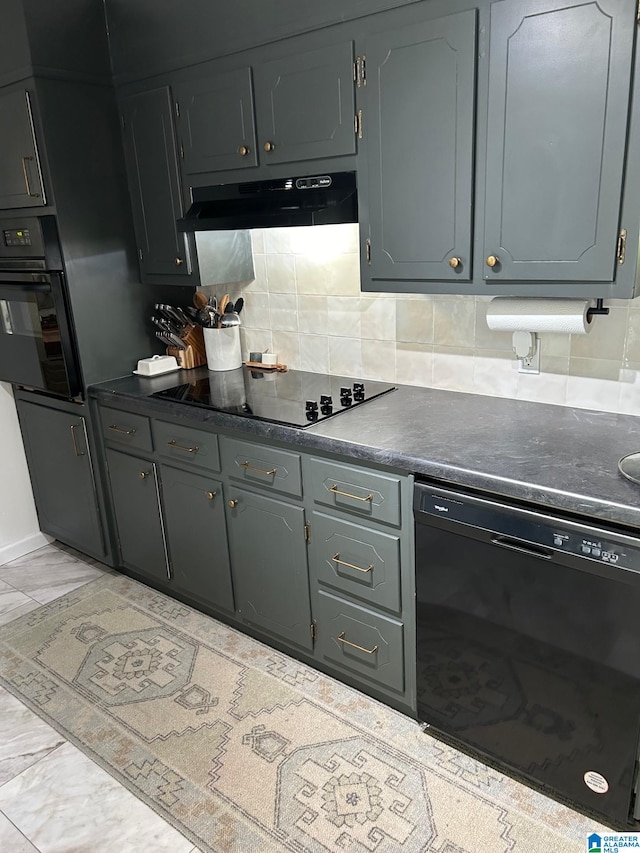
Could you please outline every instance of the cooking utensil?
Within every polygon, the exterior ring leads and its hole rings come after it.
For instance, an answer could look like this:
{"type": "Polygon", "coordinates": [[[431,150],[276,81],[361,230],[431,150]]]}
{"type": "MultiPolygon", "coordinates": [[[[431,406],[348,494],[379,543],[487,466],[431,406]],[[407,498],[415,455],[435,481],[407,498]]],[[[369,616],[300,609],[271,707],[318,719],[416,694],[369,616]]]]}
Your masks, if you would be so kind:
{"type": "Polygon", "coordinates": [[[243,308],[244,304],[244,299],[243,297],[239,297],[236,301],[234,307],[234,311],[238,314],[240,314],[243,308]]]}
{"type": "Polygon", "coordinates": [[[221,328],[227,328],[232,326],[236,326],[240,325],[240,319],[237,312],[227,310],[224,315],[220,318],[219,324],[221,328]]]}
{"type": "Polygon", "coordinates": [[[207,296],[204,292],[196,290],[193,295],[192,300],[194,305],[197,309],[201,310],[208,304],[209,300],[207,296]]]}

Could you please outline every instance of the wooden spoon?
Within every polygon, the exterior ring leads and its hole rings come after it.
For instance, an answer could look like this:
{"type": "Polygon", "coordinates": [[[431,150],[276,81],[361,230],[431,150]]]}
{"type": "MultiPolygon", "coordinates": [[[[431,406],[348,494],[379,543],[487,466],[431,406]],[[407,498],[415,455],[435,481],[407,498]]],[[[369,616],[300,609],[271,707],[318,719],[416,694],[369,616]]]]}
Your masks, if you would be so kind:
{"type": "Polygon", "coordinates": [[[193,295],[193,303],[196,308],[200,310],[204,309],[208,302],[209,301],[207,295],[202,291],[196,290],[193,295]]]}
{"type": "Polygon", "coordinates": [[[225,294],[222,298],[220,304],[218,308],[218,314],[220,318],[218,322],[218,328],[222,327],[221,326],[221,317],[225,315],[225,310],[230,300],[229,294],[225,294]]]}

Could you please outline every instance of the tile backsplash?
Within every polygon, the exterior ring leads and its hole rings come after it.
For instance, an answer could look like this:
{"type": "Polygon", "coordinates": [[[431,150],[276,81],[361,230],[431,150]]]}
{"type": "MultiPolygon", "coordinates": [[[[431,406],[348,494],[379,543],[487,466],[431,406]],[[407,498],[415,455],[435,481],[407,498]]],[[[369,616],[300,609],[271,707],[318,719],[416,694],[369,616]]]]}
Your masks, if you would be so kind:
{"type": "Polygon", "coordinates": [[[233,289],[232,298],[242,295],[245,300],[241,330],[243,351],[272,349],[291,368],[336,374],[608,411],[640,414],[640,300],[604,300],[610,315],[595,317],[588,335],[540,334],[541,374],[521,374],[511,348],[511,333],[488,330],[485,313],[490,297],[360,293],[358,229],[357,224],[295,228],[252,230],[255,279],[233,289]]]}

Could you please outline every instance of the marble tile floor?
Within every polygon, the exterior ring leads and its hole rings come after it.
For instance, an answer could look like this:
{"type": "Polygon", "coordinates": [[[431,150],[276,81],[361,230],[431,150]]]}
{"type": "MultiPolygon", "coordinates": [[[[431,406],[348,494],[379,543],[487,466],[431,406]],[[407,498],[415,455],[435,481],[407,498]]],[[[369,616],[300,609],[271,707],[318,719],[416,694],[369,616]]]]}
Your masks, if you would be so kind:
{"type": "MultiPolygon", "coordinates": [[[[0,687],[0,852],[5,853],[168,853],[199,853],[193,844],[7,691],[0,687]]],[[[108,567],[58,543],[54,543],[0,567],[0,624],[4,624],[110,571],[108,567]]]]}

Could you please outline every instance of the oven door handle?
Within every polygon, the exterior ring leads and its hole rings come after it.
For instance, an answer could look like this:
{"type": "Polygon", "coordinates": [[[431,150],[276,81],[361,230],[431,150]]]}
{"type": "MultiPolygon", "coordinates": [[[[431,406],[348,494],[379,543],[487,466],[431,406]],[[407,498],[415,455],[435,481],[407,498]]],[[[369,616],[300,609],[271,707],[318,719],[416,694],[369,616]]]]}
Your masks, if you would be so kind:
{"type": "Polygon", "coordinates": [[[553,551],[504,536],[497,535],[491,537],[491,543],[497,546],[522,553],[530,556],[537,557],[548,560],[552,559],[554,555],[553,551]]]}

